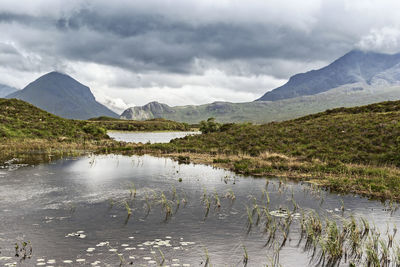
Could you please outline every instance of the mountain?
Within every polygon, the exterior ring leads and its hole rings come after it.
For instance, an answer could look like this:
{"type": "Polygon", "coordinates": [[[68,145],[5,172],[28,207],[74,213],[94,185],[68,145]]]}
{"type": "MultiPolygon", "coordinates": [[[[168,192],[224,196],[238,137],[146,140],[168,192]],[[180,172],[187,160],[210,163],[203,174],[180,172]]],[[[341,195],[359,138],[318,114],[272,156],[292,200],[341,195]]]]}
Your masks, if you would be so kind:
{"type": "Polygon", "coordinates": [[[18,89],[2,84],[0,84],[0,98],[3,97],[4,97],[8,95],[17,91],[18,89]]]}
{"type": "Polygon", "coordinates": [[[173,113],[174,111],[168,105],[159,103],[155,101],[140,107],[132,107],[127,109],[121,114],[120,118],[123,119],[146,120],[156,118],[160,118],[164,116],[169,113],[173,113]]]}
{"type": "Polygon", "coordinates": [[[275,101],[258,101],[243,103],[215,102],[210,104],[200,105],[179,106],[171,107],[167,105],[154,102],[141,107],[135,107],[127,109],[120,117],[124,119],[141,120],[149,118],[163,118],[180,122],[197,123],[210,117],[214,117],[218,122],[242,122],[265,123],[273,121],[281,121],[295,118],[339,107],[351,107],[370,104],[383,101],[394,100],[400,100],[400,85],[381,86],[370,85],[359,83],[349,84],[318,94],[275,101]],[[158,106],[163,106],[162,111],[159,108],[151,109],[158,106]]]}
{"type": "Polygon", "coordinates": [[[394,82],[398,83],[400,80],[399,66],[400,62],[400,53],[391,55],[372,52],[365,52],[358,50],[353,50],[327,66],[318,70],[313,70],[305,73],[297,74],[291,77],[287,83],[263,95],[258,101],[274,101],[308,95],[314,95],[346,84],[350,84],[359,82],[371,85],[378,76],[389,82],[394,82]],[[393,76],[394,72],[398,74],[393,76]]]}
{"type": "Polygon", "coordinates": [[[51,113],[65,118],[78,119],[87,119],[101,116],[118,117],[118,115],[101,104],[96,101],[94,96],[88,87],[80,83],[68,75],[57,72],[51,72],[44,75],[28,85],[22,90],[8,95],[7,98],[14,98],[23,100],[51,113]]]}
{"type": "Polygon", "coordinates": [[[126,110],[121,118],[140,120],[151,118],[163,118],[182,122],[195,123],[213,117],[222,122],[243,122],[264,123],[272,121],[280,121],[300,117],[305,115],[339,107],[350,107],[371,104],[376,102],[400,99],[400,54],[391,55],[353,50],[324,68],[293,76],[286,84],[266,94],[257,101],[242,103],[216,102],[209,104],[194,106],[181,106],[171,107],[162,103],[153,102],[141,107],[134,107],[126,110]]]}

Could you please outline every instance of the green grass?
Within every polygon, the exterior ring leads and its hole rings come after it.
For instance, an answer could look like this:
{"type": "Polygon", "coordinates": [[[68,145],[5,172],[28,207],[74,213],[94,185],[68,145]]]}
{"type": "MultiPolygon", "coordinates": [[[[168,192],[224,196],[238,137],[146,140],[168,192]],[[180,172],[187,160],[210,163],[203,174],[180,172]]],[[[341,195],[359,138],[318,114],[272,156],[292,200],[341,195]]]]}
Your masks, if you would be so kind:
{"type": "Polygon", "coordinates": [[[97,151],[100,147],[112,145],[113,141],[109,139],[104,128],[82,121],[65,119],[51,114],[23,101],[14,99],[0,99],[0,164],[12,158],[18,158],[20,163],[36,164],[42,162],[47,162],[60,157],[69,156],[76,156],[84,153],[97,151]]]}
{"type": "Polygon", "coordinates": [[[64,119],[49,113],[23,101],[14,99],[0,99],[0,139],[24,139],[28,138],[33,139],[42,139],[51,140],[55,139],[72,140],[80,140],[89,139],[94,140],[105,139],[107,138],[106,131],[104,128],[89,124],[83,121],[64,119]]]}
{"type": "Polygon", "coordinates": [[[222,126],[219,131],[196,136],[188,136],[182,139],[176,139],[168,144],[155,144],[150,147],[167,151],[185,151],[205,153],[236,154],[246,153],[253,156],[257,156],[265,151],[277,153],[295,157],[305,161],[310,161],[315,158],[332,163],[325,168],[340,168],[341,163],[384,165],[392,165],[400,167],[400,101],[394,101],[353,108],[340,108],[288,121],[261,125],[243,124],[229,124],[222,126]]]}

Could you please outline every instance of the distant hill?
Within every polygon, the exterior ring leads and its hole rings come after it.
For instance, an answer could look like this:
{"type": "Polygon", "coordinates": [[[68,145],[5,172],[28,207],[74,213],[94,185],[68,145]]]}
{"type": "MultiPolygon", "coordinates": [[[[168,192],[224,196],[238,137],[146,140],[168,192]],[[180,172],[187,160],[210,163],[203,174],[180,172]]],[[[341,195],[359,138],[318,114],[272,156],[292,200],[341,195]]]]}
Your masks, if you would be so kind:
{"type": "Polygon", "coordinates": [[[324,68],[293,76],[285,85],[267,93],[258,101],[243,103],[216,102],[209,104],[171,107],[165,104],[153,102],[141,107],[130,108],[123,112],[120,118],[142,120],[152,118],[163,118],[182,122],[193,123],[212,117],[221,122],[245,122],[264,123],[274,121],[279,121],[291,119],[337,107],[350,107],[369,104],[384,101],[400,99],[400,54],[390,55],[355,50],[348,53],[331,64],[324,68]]]}
{"type": "Polygon", "coordinates": [[[0,84],[0,98],[3,97],[4,97],[8,95],[17,91],[18,89],[2,84],[0,84]]]}
{"type": "Polygon", "coordinates": [[[120,117],[121,119],[136,120],[146,120],[156,118],[162,118],[166,116],[166,114],[173,113],[173,108],[172,108],[165,104],[159,103],[155,101],[140,107],[134,107],[126,109],[121,115],[120,117]]]}
{"type": "Polygon", "coordinates": [[[284,99],[293,98],[300,96],[313,95],[348,84],[359,83],[363,83],[369,85],[383,85],[400,84],[400,53],[391,55],[371,52],[365,52],[357,50],[353,50],[327,66],[318,70],[313,70],[305,73],[297,74],[291,77],[287,83],[267,93],[257,100],[260,101],[275,101],[284,99]]]}
{"type": "Polygon", "coordinates": [[[15,92],[7,96],[7,98],[14,98],[23,100],[51,113],[65,118],[76,119],[87,119],[101,116],[118,117],[118,115],[103,105],[98,103],[88,87],[84,85],[67,75],[57,72],[51,72],[39,78],[24,88],[23,90],[15,92]]]}
{"type": "Polygon", "coordinates": [[[209,104],[195,106],[195,105],[171,107],[167,105],[158,103],[141,107],[131,108],[123,112],[121,118],[125,119],[142,120],[150,118],[163,118],[180,122],[197,123],[210,117],[214,117],[218,122],[243,122],[264,123],[274,121],[281,121],[291,119],[337,107],[350,107],[375,103],[380,101],[395,100],[400,99],[400,86],[370,86],[360,83],[354,83],[335,88],[325,92],[309,96],[304,96],[282,100],[274,101],[258,101],[242,103],[216,102],[209,104]],[[154,109],[151,107],[162,106],[162,110],[158,108],[154,109]]]}

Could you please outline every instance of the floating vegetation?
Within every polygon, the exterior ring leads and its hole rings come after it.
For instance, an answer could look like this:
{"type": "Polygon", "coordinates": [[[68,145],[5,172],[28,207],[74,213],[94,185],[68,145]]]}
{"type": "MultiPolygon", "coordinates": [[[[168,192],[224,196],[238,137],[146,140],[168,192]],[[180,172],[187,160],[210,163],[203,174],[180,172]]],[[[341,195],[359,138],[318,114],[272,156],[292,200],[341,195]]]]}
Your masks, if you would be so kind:
{"type": "Polygon", "coordinates": [[[231,200],[233,202],[236,198],[236,197],[232,189],[229,189],[229,190],[225,195],[226,198],[231,200]]]}
{"type": "Polygon", "coordinates": [[[76,232],[70,233],[69,233],[64,237],[77,237],[82,239],[86,238],[86,235],[84,231],[81,230],[76,232]]]}
{"type": "Polygon", "coordinates": [[[24,260],[28,258],[31,258],[32,256],[33,249],[30,241],[22,241],[18,243],[15,243],[15,257],[19,258],[22,260],[24,260]]]}
{"type": "Polygon", "coordinates": [[[288,210],[283,208],[279,208],[278,210],[270,211],[269,214],[275,217],[285,218],[289,217],[289,212],[288,210]]]}

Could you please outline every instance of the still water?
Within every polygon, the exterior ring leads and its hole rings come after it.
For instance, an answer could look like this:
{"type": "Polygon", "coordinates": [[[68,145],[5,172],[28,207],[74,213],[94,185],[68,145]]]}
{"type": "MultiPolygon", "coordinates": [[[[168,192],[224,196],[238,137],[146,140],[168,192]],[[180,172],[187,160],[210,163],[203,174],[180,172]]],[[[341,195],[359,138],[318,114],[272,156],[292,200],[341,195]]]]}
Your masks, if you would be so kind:
{"type": "Polygon", "coordinates": [[[188,135],[200,134],[200,132],[121,132],[111,131],[107,133],[109,136],[117,141],[122,141],[136,143],[149,143],[147,142],[154,143],[167,143],[176,138],[180,138],[184,137],[188,135]]]}
{"type": "MultiPolygon", "coordinates": [[[[251,207],[255,201],[261,206],[266,202],[263,190],[268,192],[270,210],[291,206],[293,198],[304,211],[316,210],[321,216],[340,217],[364,217],[382,229],[391,228],[400,221],[399,213],[389,213],[381,203],[352,195],[341,196],[323,191],[313,191],[309,185],[289,182],[283,184],[278,180],[257,178],[238,176],[231,172],[202,165],[181,165],[169,159],[146,156],[124,156],[108,155],[65,159],[48,164],[0,171],[0,266],[11,266],[15,261],[21,266],[119,266],[121,262],[128,265],[141,266],[155,266],[161,264],[171,266],[204,266],[208,258],[213,266],[243,266],[244,247],[248,254],[248,266],[264,266],[271,262],[273,248],[265,246],[267,238],[261,223],[249,229],[246,207],[251,207]],[[15,256],[14,244],[29,240],[32,247],[32,258],[21,260],[15,256]],[[166,217],[166,206],[171,207],[171,214],[166,217]],[[207,201],[211,202],[208,213],[206,206],[207,201]],[[228,197],[233,191],[235,199],[228,197]],[[131,210],[129,218],[127,204],[131,210]],[[342,204],[346,209],[341,211],[342,204]]],[[[282,266],[301,266],[316,265],[310,259],[310,255],[298,246],[299,227],[296,216],[287,242],[278,255],[282,266]]]]}

